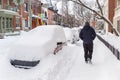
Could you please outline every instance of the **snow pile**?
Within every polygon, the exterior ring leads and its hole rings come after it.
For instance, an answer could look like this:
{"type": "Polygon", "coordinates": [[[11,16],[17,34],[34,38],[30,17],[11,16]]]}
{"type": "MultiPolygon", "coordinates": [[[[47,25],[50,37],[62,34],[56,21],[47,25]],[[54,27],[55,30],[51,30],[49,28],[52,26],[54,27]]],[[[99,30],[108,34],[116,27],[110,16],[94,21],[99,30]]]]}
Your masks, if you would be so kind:
{"type": "Polygon", "coordinates": [[[110,44],[114,47],[120,51],[120,37],[114,35],[114,34],[109,33],[104,35],[98,34],[99,35],[110,44]]]}
{"type": "Polygon", "coordinates": [[[16,41],[17,40],[21,37],[19,36],[9,36],[7,37],[6,35],[4,39],[0,39],[0,55],[4,55],[7,51],[8,49],[9,51],[9,49],[16,41]]]}

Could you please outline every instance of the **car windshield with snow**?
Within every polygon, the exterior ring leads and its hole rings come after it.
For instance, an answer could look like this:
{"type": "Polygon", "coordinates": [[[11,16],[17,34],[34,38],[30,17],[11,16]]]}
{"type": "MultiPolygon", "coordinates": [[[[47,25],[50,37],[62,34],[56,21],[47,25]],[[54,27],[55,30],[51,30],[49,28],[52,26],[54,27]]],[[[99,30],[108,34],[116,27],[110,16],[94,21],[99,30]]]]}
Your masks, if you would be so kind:
{"type": "Polygon", "coordinates": [[[40,60],[46,56],[51,53],[55,54],[60,50],[61,50],[66,41],[66,38],[62,27],[57,25],[46,25],[42,26],[39,26],[28,32],[22,36],[20,38],[10,49],[9,53],[9,57],[8,55],[11,65],[12,65],[19,68],[23,68],[28,69],[33,67],[40,63],[40,60]]]}

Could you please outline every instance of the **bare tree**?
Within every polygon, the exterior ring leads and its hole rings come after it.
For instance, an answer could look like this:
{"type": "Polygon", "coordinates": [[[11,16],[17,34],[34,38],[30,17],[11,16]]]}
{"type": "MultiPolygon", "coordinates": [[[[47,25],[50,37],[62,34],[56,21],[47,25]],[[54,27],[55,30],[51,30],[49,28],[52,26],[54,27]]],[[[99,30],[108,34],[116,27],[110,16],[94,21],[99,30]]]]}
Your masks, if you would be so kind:
{"type": "Polygon", "coordinates": [[[73,26],[74,28],[74,22],[75,16],[72,14],[70,14],[69,7],[69,1],[67,0],[62,0],[62,25],[68,27],[72,28],[73,26]]]}
{"type": "MultiPolygon", "coordinates": [[[[89,21],[89,23],[92,17],[91,14],[92,16],[92,12],[84,7],[76,3],[74,3],[74,9],[73,10],[75,15],[78,20],[79,18],[80,24],[80,25],[84,25],[82,24],[86,21],[89,21]]],[[[84,4],[86,4],[85,2],[84,4]]]]}
{"type": "Polygon", "coordinates": [[[110,25],[110,27],[117,37],[118,35],[119,37],[118,31],[117,33],[117,29],[116,31],[112,23],[109,19],[104,16],[102,8],[99,2],[99,0],[96,0],[97,5],[99,10],[99,13],[97,10],[93,9],[84,3],[83,1],[79,0],[71,0],[69,1],[73,1],[73,2],[82,6],[86,8],[87,9],[88,9],[94,13],[95,15],[99,16],[100,19],[102,19],[110,25]]]}

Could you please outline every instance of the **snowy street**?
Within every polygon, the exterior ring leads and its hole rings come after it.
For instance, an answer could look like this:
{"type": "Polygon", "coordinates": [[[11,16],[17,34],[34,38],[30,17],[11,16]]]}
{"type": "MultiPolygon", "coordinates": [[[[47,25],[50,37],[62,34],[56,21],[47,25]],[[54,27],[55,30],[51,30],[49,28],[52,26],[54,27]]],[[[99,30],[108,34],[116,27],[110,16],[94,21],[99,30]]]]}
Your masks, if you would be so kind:
{"type": "MultiPolygon", "coordinates": [[[[80,41],[76,44],[78,45],[73,44],[69,44],[66,46],[59,52],[55,55],[51,54],[46,57],[41,61],[39,65],[34,68],[27,70],[15,68],[12,66],[10,64],[7,58],[7,53],[3,54],[5,47],[10,47],[10,45],[12,42],[12,40],[8,38],[8,42],[7,45],[9,46],[4,46],[4,48],[2,52],[0,52],[0,73],[0,79],[4,80],[8,80],[9,77],[9,80],[19,80],[19,78],[21,78],[20,80],[119,80],[120,78],[119,73],[120,75],[120,63],[108,48],[104,46],[105,45],[96,38],[94,42],[94,46],[93,59],[93,63],[92,65],[84,63],[84,54],[82,45],[82,41],[80,41]]],[[[2,48],[2,47],[4,43],[3,44],[2,42],[0,47],[2,48]]],[[[17,38],[13,38],[13,40],[17,40],[17,38]]]]}

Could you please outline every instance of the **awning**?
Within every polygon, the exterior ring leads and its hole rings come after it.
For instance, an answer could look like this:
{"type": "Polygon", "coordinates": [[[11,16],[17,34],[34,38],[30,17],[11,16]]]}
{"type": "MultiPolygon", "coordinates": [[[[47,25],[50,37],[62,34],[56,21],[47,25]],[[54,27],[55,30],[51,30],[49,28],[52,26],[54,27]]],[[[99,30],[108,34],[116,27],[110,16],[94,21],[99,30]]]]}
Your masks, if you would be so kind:
{"type": "Polygon", "coordinates": [[[0,13],[11,15],[19,16],[19,14],[17,12],[9,10],[4,9],[0,9],[0,13]]]}

